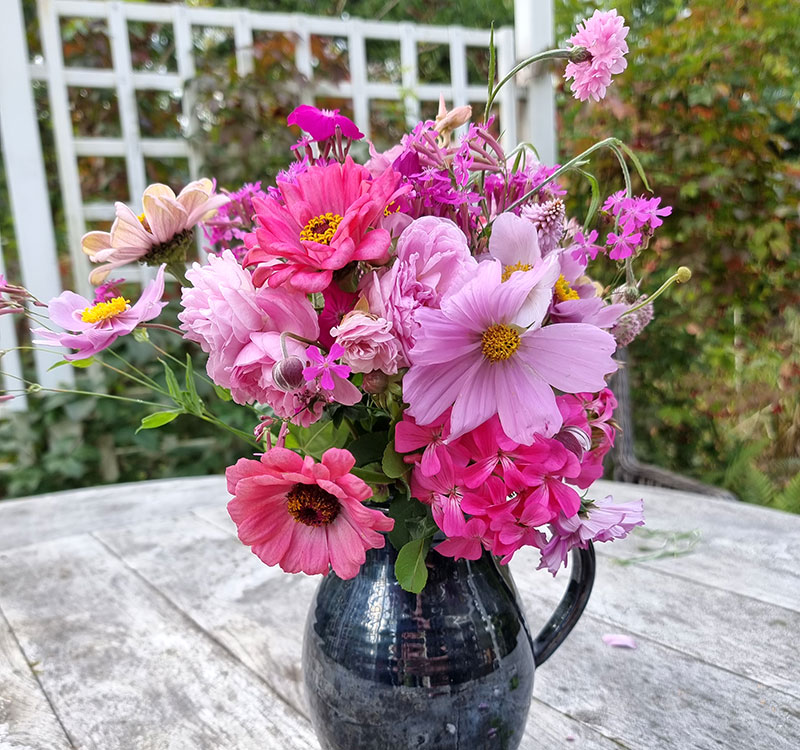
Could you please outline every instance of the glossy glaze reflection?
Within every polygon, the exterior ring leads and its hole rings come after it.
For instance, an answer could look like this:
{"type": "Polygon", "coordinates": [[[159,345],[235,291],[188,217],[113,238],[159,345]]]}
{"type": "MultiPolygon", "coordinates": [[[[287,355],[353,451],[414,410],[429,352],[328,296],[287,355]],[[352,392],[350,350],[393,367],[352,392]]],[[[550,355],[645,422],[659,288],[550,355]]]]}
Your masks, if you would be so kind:
{"type": "Polygon", "coordinates": [[[405,750],[422,747],[431,750],[514,750],[520,743],[531,699],[534,664],[529,638],[506,570],[502,575],[488,553],[477,561],[452,561],[433,552],[429,555],[429,582],[420,596],[403,591],[394,578],[393,569],[396,553],[388,543],[385,549],[368,551],[366,564],[356,578],[344,582],[331,574],[321,584],[307,622],[304,652],[304,673],[314,726],[324,750],[405,750]]]}

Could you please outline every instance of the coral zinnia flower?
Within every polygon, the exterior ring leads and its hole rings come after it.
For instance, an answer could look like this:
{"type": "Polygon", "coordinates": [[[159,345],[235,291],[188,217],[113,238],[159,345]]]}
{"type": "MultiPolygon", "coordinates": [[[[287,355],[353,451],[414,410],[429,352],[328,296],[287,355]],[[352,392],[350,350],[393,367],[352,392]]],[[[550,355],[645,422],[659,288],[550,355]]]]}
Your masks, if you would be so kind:
{"type": "Polygon", "coordinates": [[[398,174],[389,168],[373,181],[368,170],[347,158],[343,164],[336,163],[312,166],[292,183],[280,179],[277,183],[284,203],[270,197],[264,200],[254,199],[258,224],[254,233],[247,236],[244,241],[249,249],[244,262],[245,266],[267,263],[254,271],[254,281],[258,287],[266,282],[273,288],[287,283],[292,288],[306,292],[321,292],[331,284],[334,271],[358,260],[385,261],[392,237],[388,231],[376,227],[386,207],[400,195],[398,174]]]}
{"type": "Polygon", "coordinates": [[[285,571],[327,575],[329,564],[341,579],[353,578],[365,561],[365,550],[384,547],[385,538],[380,532],[391,531],[395,522],[379,511],[362,505],[373,494],[365,482],[349,473],[356,461],[348,450],[331,448],[322,455],[321,463],[315,463],[311,457],[302,458],[288,449],[276,447],[261,455],[260,461],[242,458],[226,471],[228,490],[235,497],[228,503],[228,510],[238,529],[239,538],[267,565],[279,565],[285,571]]]}
{"type": "Polygon", "coordinates": [[[176,196],[168,186],[158,183],[148,186],[142,197],[143,214],[138,216],[122,202],[115,203],[116,217],[110,232],[94,231],[85,234],[82,239],[82,249],[94,263],[104,263],[90,273],[90,283],[101,284],[113,269],[138,260],[153,265],[186,259],[186,254],[193,238],[191,231],[195,224],[213,215],[217,208],[228,202],[228,195],[215,195],[212,181],[204,178],[190,183],[176,196]]]}
{"type": "Polygon", "coordinates": [[[145,287],[138,301],[132,307],[129,300],[121,296],[93,303],[72,291],[66,291],[48,303],[48,313],[51,320],[68,332],[60,333],[41,328],[31,331],[39,337],[33,342],[76,349],[75,353],[64,355],[67,360],[85,359],[107,348],[120,336],[130,334],[139,323],[156,318],[167,303],[161,301],[164,291],[164,267],[162,264],[155,279],[145,287]]]}
{"type": "Polygon", "coordinates": [[[558,430],[562,423],[553,388],[566,392],[598,391],[605,386],[605,376],[617,368],[611,356],[617,347],[613,337],[595,326],[583,323],[541,325],[541,318],[521,327],[519,317],[537,280],[535,273],[514,273],[503,283],[501,263],[493,260],[480,262],[475,277],[461,289],[444,300],[440,309],[420,308],[416,315],[422,331],[410,353],[412,365],[404,378],[404,398],[410,405],[407,411],[420,425],[429,424],[452,405],[450,440],[460,436],[498,414],[504,433],[517,443],[531,445],[535,432],[549,437],[558,430]]]}

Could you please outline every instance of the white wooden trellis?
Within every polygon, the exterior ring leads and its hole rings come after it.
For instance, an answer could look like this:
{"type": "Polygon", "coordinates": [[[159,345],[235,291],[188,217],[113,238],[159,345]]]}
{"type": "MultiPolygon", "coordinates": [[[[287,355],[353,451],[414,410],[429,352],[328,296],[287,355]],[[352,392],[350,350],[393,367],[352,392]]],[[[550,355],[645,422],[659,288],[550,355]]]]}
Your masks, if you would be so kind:
{"type": "MultiPolygon", "coordinates": [[[[313,103],[317,96],[352,100],[355,123],[370,138],[370,101],[375,100],[402,101],[408,125],[419,121],[421,102],[437,102],[441,93],[452,106],[486,102],[486,84],[470,84],[467,75],[467,47],[488,48],[491,33],[487,30],[259,12],[242,9],[204,8],[111,0],[36,0],[44,60],[29,65],[23,39],[15,59],[3,61],[0,81],[7,90],[13,77],[30,89],[30,80],[47,82],[61,188],[66,216],[69,251],[76,291],[90,297],[89,264],[79,245],[88,221],[110,221],[115,216],[112,203],[83,202],[78,170],[78,157],[122,157],[125,161],[130,200],[135,205],[146,186],[145,158],[182,158],[188,161],[191,178],[198,177],[199,161],[185,138],[145,138],[140,134],[135,92],[140,90],[181,92],[184,121],[191,122],[190,90],[185,86],[195,75],[192,27],[210,27],[232,29],[237,70],[241,76],[253,71],[253,33],[260,31],[283,33],[295,39],[295,67],[310,83],[299,95],[298,102],[313,103]],[[74,137],[67,87],[103,88],[116,90],[121,130],[121,137],[74,137]],[[61,18],[104,19],[114,67],[108,69],[65,67],[60,29],[61,18]],[[176,72],[133,71],[127,23],[135,21],[168,24],[174,29],[176,72]],[[315,79],[311,51],[311,35],[346,38],[351,80],[337,83],[315,79]],[[402,85],[371,81],[367,73],[366,40],[391,40],[399,43],[402,85]],[[418,74],[418,45],[430,43],[449,46],[450,82],[445,84],[420,82],[418,74]]],[[[544,161],[552,162],[555,157],[552,90],[547,81],[531,80],[527,87],[526,115],[519,119],[520,93],[512,81],[497,98],[504,145],[516,145],[519,129],[527,140],[535,139],[544,161]]],[[[539,44],[543,49],[552,35],[552,0],[516,0],[517,15],[526,22],[517,31],[516,46],[528,54],[539,44]]],[[[502,28],[495,31],[499,76],[506,74],[517,61],[514,28],[502,28]]],[[[52,222],[43,230],[50,233],[50,244],[37,259],[37,266],[56,268],[52,222]]],[[[4,154],[16,148],[19,132],[3,132],[4,154]]],[[[20,0],[4,0],[19,12],[18,30],[6,28],[5,37],[22,33],[20,0]]],[[[40,271],[23,268],[23,282],[31,288],[43,285],[33,278],[40,271]]],[[[36,362],[39,381],[52,383],[55,375],[45,373],[47,362],[36,362]]],[[[18,231],[20,254],[31,251],[32,243],[24,242],[18,231]]],[[[38,190],[38,210],[49,213],[49,206],[38,190]]],[[[51,278],[46,290],[50,297],[61,291],[51,278]]],[[[27,140],[38,139],[38,133],[28,133],[27,140]]],[[[15,221],[24,220],[15,206],[15,221]]],[[[35,121],[22,126],[35,130],[35,121]]],[[[43,174],[41,163],[31,166],[43,174]]],[[[4,343],[10,334],[3,328],[4,343]]]]}

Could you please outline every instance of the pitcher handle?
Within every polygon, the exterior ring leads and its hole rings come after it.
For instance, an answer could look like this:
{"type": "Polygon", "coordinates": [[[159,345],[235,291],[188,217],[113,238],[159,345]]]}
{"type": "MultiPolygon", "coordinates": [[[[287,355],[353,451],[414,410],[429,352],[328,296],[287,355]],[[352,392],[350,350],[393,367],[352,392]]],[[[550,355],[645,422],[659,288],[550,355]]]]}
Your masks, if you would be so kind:
{"type": "Polygon", "coordinates": [[[595,553],[591,541],[587,549],[573,548],[571,552],[571,574],[569,583],[565,592],[555,611],[533,641],[533,654],[536,667],[541,666],[557,649],[563,642],[577,623],[585,608],[592,590],[596,568],[595,553]]]}

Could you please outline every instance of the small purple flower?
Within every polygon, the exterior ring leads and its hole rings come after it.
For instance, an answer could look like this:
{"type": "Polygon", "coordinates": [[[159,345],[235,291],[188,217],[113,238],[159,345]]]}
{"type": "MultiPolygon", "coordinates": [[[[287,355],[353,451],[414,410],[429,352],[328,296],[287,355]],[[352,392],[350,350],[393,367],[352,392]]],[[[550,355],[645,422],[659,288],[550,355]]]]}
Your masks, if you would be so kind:
{"type": "Polygon", "coordinates": [[[309,347],[306,353],[309,359],[318,364],[311,365],[303,369],[303,376],[308,383],[320,378],[320,386],[325,390],[333,390],[335,386],[332,373],[345,380],[350,375],[350,369],[347,365],[336,364],[336,360],[342,356],[345,350],[341,345],[334,343],[331,348],[329,354],[323,357],[318,347],[314,346],[309,347]]]}
{"type": "Polygon", "coordinates": [[[634,221],[630,219],[619,227],[620,233],[610,232],[607,239],[607,244],[610,248],[609,257],[614,260],[622,260],[634,254],[642,243],[642,236],[641,232],[636,232],[634,221]]]}
{"type": "Polygon", "coordinates": [[[111,279],[106,281],[95,289],[94,300],[95,304],[102,302],[108,302],[121,295],[121,293],[118,287],[126,280],[119,278],[121,279],[111,279]]]}
{"type": "Polygon", "coordinates": [[[309,134],[316,141],[325,140],[335,135],[336,127],[339,127],[343,136],[353,140],[359,140],[365,137],[350,119],[340,114],[338,109],[330,110],[317,108],[309,105],[300,105],[287,118],[287,125],[296,125],[309,134]]]}
{"type": "Polygon", "coordinates": [[[588,235],[584,235],[580,230],[576,232],[573,239],[573,243],[570,247],[572,258],[577,261],[584,263],[587,258],[594,260],[598,254],[603,248],[595,243],[598,238],[598,231],[592,230],[588,235]]]}

